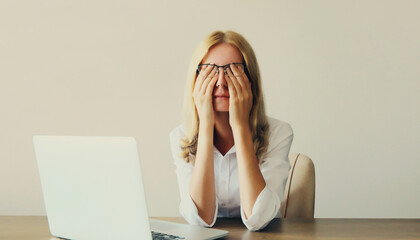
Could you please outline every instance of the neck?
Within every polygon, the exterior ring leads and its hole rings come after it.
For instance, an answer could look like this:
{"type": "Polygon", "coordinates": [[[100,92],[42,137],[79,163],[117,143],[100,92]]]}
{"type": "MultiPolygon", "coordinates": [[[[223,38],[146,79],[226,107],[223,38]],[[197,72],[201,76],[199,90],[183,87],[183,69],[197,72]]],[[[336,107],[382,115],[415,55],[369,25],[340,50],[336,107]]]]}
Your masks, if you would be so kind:
{"type": "Polygon", "coordinates": [[[234,145],[234,141],[233,134],[231,127],[229,123],[229,112],[215,112],[215,118],[214,139],[214,144],[223,155],[234,145]]]}
{"type": "Polygon", "coordinates": [[[217,135],[219,137],[224,139],[225,138],[231,136],[233,137],[232,131],[231,127],[229,123],[229,113],[227,112],[215,112],[215,135],[217,135]]]}

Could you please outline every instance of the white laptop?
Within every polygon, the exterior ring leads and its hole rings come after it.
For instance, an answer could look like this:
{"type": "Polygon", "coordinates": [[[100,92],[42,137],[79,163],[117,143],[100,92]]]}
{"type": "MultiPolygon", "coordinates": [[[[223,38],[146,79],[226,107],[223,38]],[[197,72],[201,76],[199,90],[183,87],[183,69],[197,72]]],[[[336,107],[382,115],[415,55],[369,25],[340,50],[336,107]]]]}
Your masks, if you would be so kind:
{"type": "Polygon", "coordinates": [[[227,231],[149,219],[145,197],[136,139],[129,137],[88,137],[66,136],[34,136],[33,141],[41,182],[49,226],[51,234],[57,237],[78,240],[95,240],[136,239],[140,240],[163,239],[215,239],[228,235],[227,231]],[[166,234],[173,238],[152,237],[152,231],[166,234]]]}

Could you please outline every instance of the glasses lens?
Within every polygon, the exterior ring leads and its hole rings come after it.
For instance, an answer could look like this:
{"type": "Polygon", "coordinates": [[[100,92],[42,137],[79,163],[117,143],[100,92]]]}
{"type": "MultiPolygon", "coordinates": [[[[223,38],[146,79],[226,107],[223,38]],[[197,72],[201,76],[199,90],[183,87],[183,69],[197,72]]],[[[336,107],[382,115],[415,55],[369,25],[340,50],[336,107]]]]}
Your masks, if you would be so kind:
{"type": "Polygon", "coordinates": [[[199,73],[200,72],[203,70],[203,68],[207,67],[211,67],[211,68],[215,66],[212,64],[202,64],[200,65],[199,65],[197,69],[199,73]]]}
{"type": "MultiPolygon", "coordinates": [[[[234,63],[236,64],[231,64],[234,65],[239,72],[239,74],[242,74],[244,71],[244,65],[242,64],[238,64],[234,63]]],[[[233,73],[232,67],[230,67],[230,69],[232,72],[233,73]]]]}

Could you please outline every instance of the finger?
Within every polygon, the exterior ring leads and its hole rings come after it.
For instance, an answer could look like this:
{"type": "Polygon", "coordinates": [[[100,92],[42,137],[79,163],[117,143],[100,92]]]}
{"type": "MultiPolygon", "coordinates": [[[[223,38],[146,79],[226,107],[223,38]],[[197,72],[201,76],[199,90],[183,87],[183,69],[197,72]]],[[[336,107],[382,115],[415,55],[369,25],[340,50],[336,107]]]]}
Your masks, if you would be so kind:
{"type": "Polygon", "coordinates": [[[203,78],[203,74],[207,67],[208,66],[203,66],[200,71],[196,78],[194,89],[195,92],[199,90],[200,89],[202,84],[204,80],[203,78]]]}
{"type": "Polygon", "coordinates": [[[230,67],[232,72],[237,79],[244,80],[244,82],[250,81],[249,80],[244,70],[242,71],[239,70],[238,65],[234,64],[231,64],[230,67]]]}
{"type": "Polygon", "coordinates": [[[217,69],[215,66],[212,71],[210,73],[206,78],[200,90],[200,92],[203,96],[205,94],[208,86],[211,81],[217,74],[217,69]]]}
{"type": "Polygon", "coordinates": [[[230,68],[237,81],[238,85],[240,85],[242,91],[247,91],[247,88],[243,78],[242,73],[239,72],[239,70],[235,64],[230,64],[230,68]]]}
{"type": "Polygon", "coordinates": [[[234,76],[238,78],[238,77],[242,77],[243,72],[241,73],[238,68],[236,64],[231,64],[230,63],[229,68],[232,72],[234,75],[234,76]]]}
{"type": "Polygon", "coordinates": [[[237,81],[236,81],[241,87],[241,93],[243,98],[248,99],[251,103],[252,101],[253,96],[251,88],[251,83],[248,78],[246,74],[244,72],[240,72],[237,66],[238,65],[232,64],[230,65],[234,75],[235,76],[237,81]]]}
{"type": "Polygon", "coordinates": [[[235,87],[236,93],[238,94],[242,92],[242,89],[239,83],[238,82],[237,78],[235,77],[229,68],[227,69],[227,73],[232,82],[234,87],[235,87]]]}
{"type": "Polygon", "coordinates": [[[202,87],[203,83],[207,77],[211,72],[214,66],[209,65],[205,65],[199,73],[199,76],[198,74],[196,82],[197,87],[196,88],[199,92],[202,87]]]}
{"type": "MultiPolygon", "coordinates": [[[[248,78],[248,76],[244,73],[246,72],[241,72],[243,73],[239,74],[239,77],[236,77],[244,90],[252,94],[251,83],[251,82],[248,78]]],[[[237,66],[235,64],[234,66],[235,70],[238,74],[239,72],[239,70],[237,66]]],[[[236,72],[232,72],[235,74],[233,75],[238,75],[234,73],[236,72]]]]}
{"type": "Polygon", "coordinates": [[[225,74],[225,78],[228,85],[229,95],[232,97],[236,97],[237,91],[236,93],[236,89],[232,81],[232,80],[228,74],[225,74]]]}
{"type": "Polygon", "coordinates": [[[207,66],[206,70],[203,70],[203,73],[201,77],[202,79],[200,85],[197,87],[200,87],[196,90],[199,92],[202,92],[204,87],[205,90],[206,86],[206,81],[210,76],[210,78],[213,76],[211,76],[213,72],[215,67],[210,65],[208,66],[207,66]]]}
{"type": "Polygon", "coordinates": [[[216,70],[216,74],[213,77],[210,82],[207,86],[207,88],[205,94],[207,95],[211,95],[213,92],[214,87],[219,77],[219,75],[217,71],[216,70]]]}

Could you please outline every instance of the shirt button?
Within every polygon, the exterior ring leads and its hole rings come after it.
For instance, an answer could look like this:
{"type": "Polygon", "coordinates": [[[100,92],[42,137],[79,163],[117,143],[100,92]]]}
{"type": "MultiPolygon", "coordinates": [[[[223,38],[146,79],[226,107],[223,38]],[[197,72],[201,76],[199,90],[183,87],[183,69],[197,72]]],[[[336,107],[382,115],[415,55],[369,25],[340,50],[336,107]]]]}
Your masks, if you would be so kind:
{"type": "Polygon", "coordinates": [[[224,207],[227,205],[224,203],[222,203],[221,206],[224,207]]]}

